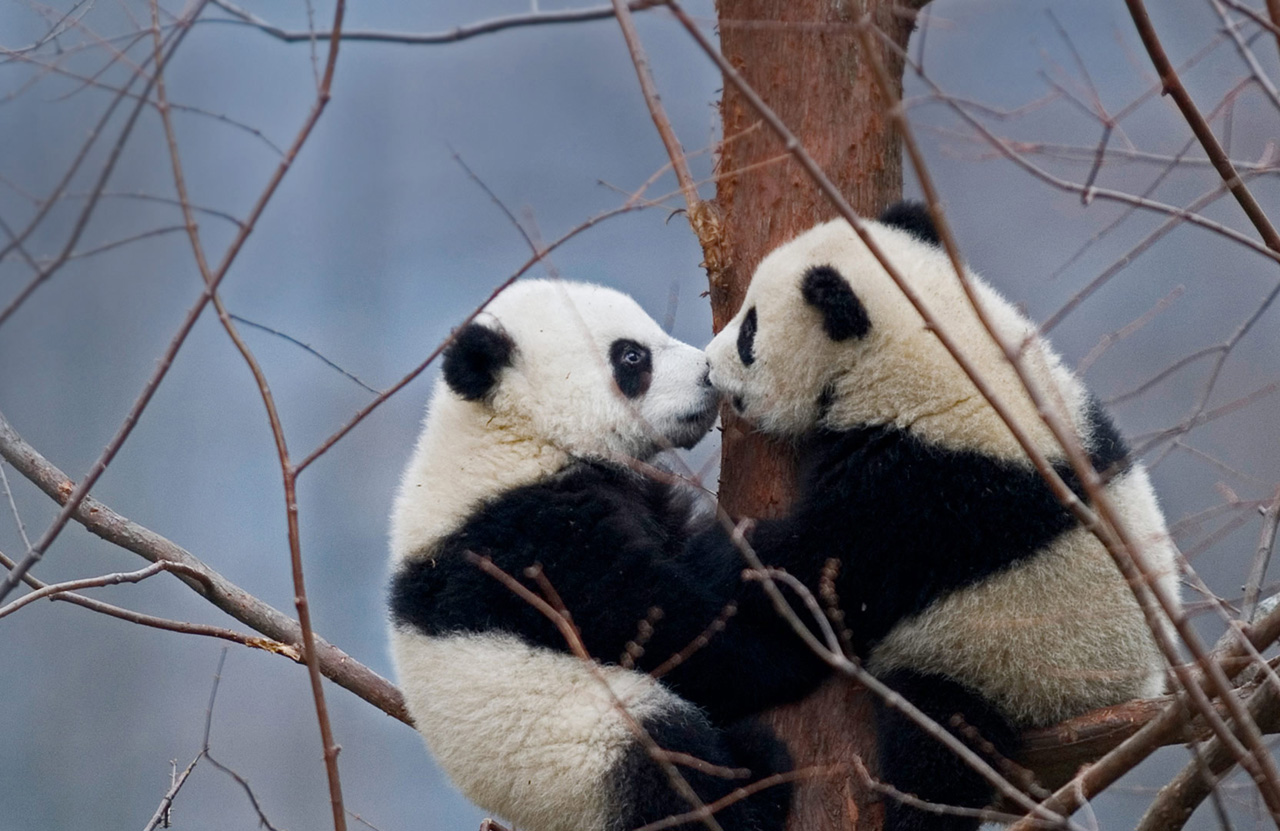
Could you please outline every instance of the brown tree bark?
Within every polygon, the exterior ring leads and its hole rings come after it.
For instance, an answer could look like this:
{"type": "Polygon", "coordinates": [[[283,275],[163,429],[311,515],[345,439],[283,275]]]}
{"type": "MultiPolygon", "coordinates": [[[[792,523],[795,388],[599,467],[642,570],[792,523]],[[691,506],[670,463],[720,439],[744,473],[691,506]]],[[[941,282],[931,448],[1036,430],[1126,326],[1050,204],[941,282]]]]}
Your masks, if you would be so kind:
{"type": "MultiPolygon", "coordinates": [[[[900,46],[905,48],[921,0],[718,0],[721,51],[796,134],[860,214],[874,216],[902,194],[902,160],[899,139],[885,115],[886,107],[865,59],[853,24],[866,12],[900,46]]],[[[717,332],[736,313],[756,264],[771,249],[836,213],[803,170],[790,158],[765,164],[787,152],[773,132],[758,127],[759,116],[730,83],[725,84],[721,106],[724,140],[720,155],[716,206],[721,218],[720,256],[708,258],[713,324],[717,332]]],[[[773,711],[767,718],[789,746],[798,767],[846,763],[856,753],[874,770],[874,731],[869,694],[847,681],[834,680],[805,700],[773,711]]],[[[773,517],[785,510],[795,491],[795,458],[789,446],[759,436],[727,410],[723,414],[724,425],[720,503],[734,516],[773,517]]],[[[880,806],[851,772],[848,777],[809,780],[798,785],[789,828],[793,831],[872,831],[881,827],[880,806]]],[[[903,63],[886,48],[880,56],[900,84],[903,63]]]]}

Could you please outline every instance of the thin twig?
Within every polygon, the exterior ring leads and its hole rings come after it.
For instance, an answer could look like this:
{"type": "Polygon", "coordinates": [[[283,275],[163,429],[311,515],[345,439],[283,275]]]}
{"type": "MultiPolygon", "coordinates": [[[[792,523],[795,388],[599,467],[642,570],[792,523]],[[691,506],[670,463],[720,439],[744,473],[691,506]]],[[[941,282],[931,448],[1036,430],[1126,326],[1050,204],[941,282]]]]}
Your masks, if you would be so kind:
{"type": "MultiPolygon", "coordinates": [[[[1176,739],[1186,718],[1186,711],[1181,700],[1175,700],[1164,711],[1093,764],[1085,767],[1070,781],[1041,803],[1044,807],[1063,814],[1074,812],[1089,799],[1110,786],[1161,747],[1176,739]]],[[[1280,635],[1280,605],[1260,620],[1246,627],[1215,651],[1215,658],[1222,665],[1246,653],[1245,644],[1256,650],[1267,649],[1280,635]]],[[[1010,827],[1009,831],[1029,831],[1036,826],[1030,818],[1024,818],[1010,827]]]]}
{"type": "MultiPolygon", "coordinates": [[[[56,538],[125,442],[170,368],[177,353],[232,264],[314,127],[328,102],[328,91],[337,55],[337,41],[331,45],[325,77],[326,84],[285,157],[277,167],[240,230],[226,251],[222,261],[197,301],[191,308],[123,422],[100,456],[72,492],[58,516],[37,543],[0,584],[0,602],[11,591],[23,574],[40,559],[56,538]]],[[[191,29],[182,26],[167,54],[172,55],[184,34],[191,29]]],[[[209,0],[199,0],[190,16],[193,20],[209,0]]],[[[335,19],[340,21],[346,0],[338,0],[335,19]]]]}
{"type": "Polygon", "coordinates": [[[3,486],[3,489],[20,536],[24,549],[29,549],[31,545],[25,526],[15,500],[13,496],[7,476],[4,470],[4,463],[0,460],[0,482],[3,486]]]}
{"type": "MultiPolygon", "coordinates": [[[[64,601],[112,617],[136,624],[167,631],[216,638],[285,656],[298,663],[302,662],[301,654],[296,647],[268,638],[247,635],[228,629],[209,625],[162,618],[124,608],[72,592],[64,592],[52,596],[52,601],[64,601]]],[[[23,579],[24,583],[37,590],[47,585],[29,572],[23,579]]],[[[0,551],[0,565],[11,570],[15,563],[0,551]]]]}
{"type": "Polygon", "coordinates": [[[1260,591],[1276,540],[1277,528],[1280,523],[1280,488],[1277,488],[1269,506],[1264,513],[1263,526],[1258,547],[1245,589],[1241,616],[1243,620],[1251,622],[1256,612],[1260,591]]]}
{"type": "Polygon", "coordinates": [[[46,585],[19,598],[0,608],[0,618],[6,617],[32,602],[58,594],[89,588],[140,582],[159,573],[167,571],[181,572],[196,577],[204,577],[199,570],[183,564],[159,561],[137,571],[114,573],[46,585]]]}
{"type": "Polygon", "coordinates": [[[163,797],[155,813],[144,827],[142,831],[151,831],[160,826],[168,828],[170,811],[177,794],[185,783],[204,753],[195,756],[181,773],[174,777],[170,788],[163,797]]]}
{"type": "MultiPolygon", "coordinates": [[[[1274,814],[1280,815],[1280,790],[1274,761],[1262,746],[1260,733],[1238,701],[1233,698],[1229,681],[1180,610],[1179,599],[1148,571],[1141,558],[1143,547],[1121,519],[1073,428],[1031,380],[1019,359],[1021,345],[1005,341],[972,287],[911,128],[897,104],[896,92],[874,49],[876,33],[868,15],[860,32],[881,91],[891,105],[890,113],[903,138],[931,214],[957,278],[979,319],[1016,374],[1084,487],[1093,509],[1083,504],[1057,477],[1043,474],[1062,503],[1104,545],[1132,591],[1153,638],[1199,712],[1234,755],[1253,774],[1274,814]],[[1165,627],[1165,620],[1171,622],[1235,720],[1238,737],[1232,733],[1196,684],[1190,669],[1182,665],[1178,648],[1165,627]]],[[[1020,444],[1040,470],[1039,452],[1029,440],[1015,432],[1020,444]]],[[[987,399],[999,410],[999,404],[987,395],[987,399]]],[[[1013,420],[1001,413],[1007,424],[1013,420]]]]}
{"type": "Polygon", "coordinates": [[[1168,58],[1147,13],[1143,0],[1125,0],[1139,35],[1158,74],[1165,92],[1171,96],[1224,182],[1235,197],[1269,249],[1280,253],[1280,236],[1253,195],[1243,181],[1196,106],[1168,58]]]}
{"type": "Polygon", "coordinates": [[[632,61],[648,110],[669,158],[687,206],[691,214],[701,201],[684,151],[662,106],[656,86],[628,4],[622,0],[612,0],[613,7],[632,61]]]}
{"type": "MultiPolygon", "coordinates": [[[[175,135],[169,113],[160,64],[157,59],[157,90],[158,104],[167,137],[175,184],[181,204],[194,256],[209,297],[225,330],[251,371],[263,401],[277,451],[284,489],[289,550],[295,602],[304,656],[320,733],[335,831],[346,831],[346,816],[337,759],[340,749],[333,734],[323,687],[303,569],[296,489],[297,472],[291,462],[281,420],[266,378],[254,356],[239,334],[217,291],[218,277],[209,270],[189,202],[175,135]]],[[[340,38],[330,40],[326,68],[317,91],[316,106],[322,106],[329,98],[340,38]]],[[[345,10],[345,0],[337,0],[332,31],[340,33],[345,10]]],[[[160,48],[157,0],[152,0],[152,18],[156,48],[160,48]]],[[[232,771],[223,768],[240,782],[257,808],[258,804],[248,784],[232,771]]],[[[259,814],[264,824],[269,824],[259,807],[259,814]]],[[[209,757],[214,766],[222,767],[213,758],[209,757]]]]}
{"type": "MultiPolygon", "coordinates": [[[[415,33],[369,30],[347,30],[338,33],[338,40],[420,45],[432,45],[458,42],[477,36],[515,28],[583,22],[607,19],[614,16],[613,6],[598,6],[580,9],[522,14],[493,18],[441,32],[415,33]]],[[[204,23],[236,23],[250,26],[278,40],[288,43],[327,41],[333,39],[333,31],[286,30],[270,23],[227,0],[212,0],[214,4],[232,16],[233,20],[209,19],[204,23]]],[[[628,5],[631,10],[639,11],[661,4],[661,0],[633,0],[628,5]]]]}
{"type": "MultiPolygon", "coordinates": [[[[109,153],[106,161],[100,171],[90,197],[80,212],[71,232],[55,260],[40,270],[0,313],[0,326],[46,281],[59,270],[74,249],[94,213],[99,198],[150,95],[155,79],[154,74],[146,83],[109,153]]],[[[40,224],[55,205],[116,108],[125,99],[127,91],[139,75],[135,74],[113,100],[93,130],[70,167],[51,195],[40,207],[25,229],[0,251],[0,262],[16,246],[21,244],[40,224]]],[[[160,54],[160,63],[170,60],[190,30],[189,24],[178,27],[166,52],[160,54]]],[[[199,0],[186,21],[194,20],[209,0],[199,0]]],[[[13,586],[0,583],[0,601],[13,586]]]]}
{"type": "MultiPolygon", "coordinates": [[[[1252,79],[1264,92],[1276,108],[1280,110],[1280,93],[1265,71],[1260,65],[1251,48],[1239,31],[1239,22],[1231,19],[1220,0],[1209,0],[1223,23],[1223,28],[1231,38],[1241,58],[1249,68],[1252,79]]],[[[1230,142],[1224,141],[1228,146],[1230,142]]]]}
{"type": "MultiPolygon", "coordinates": [[[[467,552],[467,560],[485,573],[500,582],[522,600],[546,617],[559,631],[573,655],[580,659],[602,687],[611,697],[615,709],[621,716],[634,736],[641,742],[650,758],[659,765],[676,793],[696,811],[705,810],[704,804],[672,761],[673,754],[661,748],[619,699],[600,670],[600,666],[587,651],[576,626],[563,608],[558,609],[545,599],[536,594],[486,557],[467,552]]],[[[708,812],[698,818],[711,831],[724,831],[714,817],[708,812]]]]}
{"type": "Polygon", "coordinates": [[[723,235],[719,214],[714,205],[701,199],[687,161],[687,157],[663,108],[629,8],[623,0],[612,0],[615,11],[639,81],[648,110],[670,160],[686,203],[687,218],[703,252],[703,265],[713,286],[721,279],[726,263],[726,256],[722,249],[723,235]]]}
{"type": "MultiPolygon", "coordinates": [[[[319,444],[317,448],[295,465],[295,471],[299,474],[330,449],[379,407],[424,372],[453,340],[453,333],[439,344],[422,362],[361,409],[339,429],[319,444]]],[[[460,331],[477,317],[489,303],[548,255],[577,235],[610,218],[642,208],[638,194],[618,207],[593,216],[544,247],[541,252],[532,256],[508,278],[498,285],[481,304],[462,320],[454,332],[460,331]]]]}
{"type": "Polygon", "coordinates": [[[317,358],[367,391],[379,396],[382,391],[366,383],[353,373],[347,370],[310,345],[286,333],[230,312],[229,316],[232,320],[268,333],[294,344],[317,358]]]}

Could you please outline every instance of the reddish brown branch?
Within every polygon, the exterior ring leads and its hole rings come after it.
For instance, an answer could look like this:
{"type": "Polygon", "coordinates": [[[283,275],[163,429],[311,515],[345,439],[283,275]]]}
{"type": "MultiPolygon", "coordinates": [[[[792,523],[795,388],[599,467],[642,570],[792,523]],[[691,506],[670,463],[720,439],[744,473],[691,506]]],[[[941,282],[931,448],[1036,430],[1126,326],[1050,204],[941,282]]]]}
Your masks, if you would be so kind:
{"type": "MultiPolygon", "coordinates": [[[[1122,741],[1096,762],[1083,769],[1041,804],[1059,813],[1073,812],[1095,795],[1111,785],[1161,747],[1181,741],[1182,726],[1186,723],[1187,712],[1180,702],[1173,701],[1163,711],[1149,720],[1135,733],[1122,741]]],[[[1256,623],[1245,627],[1238,637],[1233,637],[1215,652],[1217,661],[1224,666],[1245,655],[1250,647],[1255,650],[1267,649],[1280,635],[1280,606],[1256,623]]],[[[1035,826],[1029,818],[1012,825],[1009,831],[1029,831],[1035,826]]],[[[1081,718],[1091,718],[1090,713],[1081,718]]]]}
{"type": "MultiPolygon", "coordinates": [[[[662,769],[673,789],[696,812],[702,812],[697,819],[711,831],[724,831],[675,765],[671,753],[661,748],[618,698],[601,672],[600,667],[589,654],[574,623],[562,604],[558,609],[487,558],[467,551],[467,559],[479,569],[501,583],[518,597],[548,619],[559,631],[573,655],[580,659],[612,699],[615,709],[622,717],[635,737],[642,743],[647,753],[662,769]]],[[[533,574],[540,575],[542,570],[535,565],[533,574]]]]}
{"type": "MultiPolygon", "coordinates": [[[[1231,695],[1230,683],[1180,609],[1177,597],[1147,571],[1140,554],[1143,548],[1121,519],[1074,431],[1028,377],[1019,359],[1019,344],[1005,342],[972,289],[959,256],[958,248],[939,205],[939,200],[910,127],[893,94],[886,71],[873,52],[869,55],[885,96],[894,106],[890,110],[902,135],[923,190],[930,211],[956,275],[978,317],[1015,372],[1082,483],[1093,507],[1085,506],[1046,463],[1032,443],[1025,438],[991,395],[983,394],[998,411],[1062,503],[1104,545],[1132,591],[1152,635],[1200,715],[1208,722],[1214,733],[1254,777],[1273,816],[1280,817],[1280,775],[1271,756],[1262,745],[1261,735],[1245,710],[1231,695]],[[1167,618],[1172,624],[1235,722],[1234,733],[1216,712],[1188,668],[1182,665],[1178,647],[1163,624],[1167,618]]],[[[860,32],[870,53],[875,35],[868,18],[860,32]]]]}
{"type": "Polygon", "coordinates": [[[703,265],[708,273],[709,281],[714,284],[720,280],[726,263],[720,216],[712,204],[701,199],[684,151],[663,108],[629,6],[622,0],[612,0],[614,9],[633,63],[646,104],[671,163],[686,204],[688,221],[703,250],[703,265]]]}
{"type": "Polygon", "coordinates": [[[1171,96],[1224,182],[1269,248],[1280,253],[1280,236],[1251,192],[1241,179],[1230,159],[1214,135],[1210,126],[1202,116],[1170,61],[1148,15],[1143,0],[1126,0],[1126,4],[1145,48],[1159,76],[1165,92],[1171,96]]]}
{"type": "MultiPolygon", "coordinates": [[[[1220,776],[1229,771],[1236,760],[1218,739],[1214,739],[1205,746],[1196,749],[1197,756],[1160,790],[1135,831],[1179,831],[1187,822],[1196,808],[1215,790],[1220,776]]],[[[1280,726],[1280,692],[1273,683],[1266,683],[1248,700],[1248,712],[1260,728],[1271,731],[1280,726]]]]}

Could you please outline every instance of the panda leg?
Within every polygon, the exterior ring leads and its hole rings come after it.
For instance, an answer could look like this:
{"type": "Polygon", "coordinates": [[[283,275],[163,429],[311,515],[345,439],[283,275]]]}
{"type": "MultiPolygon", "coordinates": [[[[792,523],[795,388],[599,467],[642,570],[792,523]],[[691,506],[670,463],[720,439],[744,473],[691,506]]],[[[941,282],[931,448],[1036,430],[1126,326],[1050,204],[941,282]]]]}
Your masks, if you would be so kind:
{"type": "MultiPolygon", "coordinates": [[[[995,795],[990,783],[938,740],[924,732],[915,722],[899,711],[877,701],[877,724],[881,779],[901,791],[935,804],[976,809],[987,807],[995,795]]],[[[989,749],[972,740],[975,734],[990,745],[999,757],[1011,758],[1017,748],[1018,731],[984,699],[947,678],[897,670],[880,679],[993,764],[989,749]],[[952,720],[958,714],[967,728],[959,730],[952,720]]],[[[978,818],[925,810],[885,796],[885,831],[974,831],[982,823],[978,818]]]]}
{"type": "MultiPolygon", "coordinates": [[[[723,730],[713,726],[699,709],[686,705],[645,718],[641,725],[661,749],[683,753],[719,767],[749,769],[749,778],[732,779],[707,773],[690,766],[677,765],[677,769],[704,805],[710,805],[753,782],[791,769],[790,757],[781,741],[765,725],[745,719],[723,730]]],[[[624,831],[692,811],[690,804],[676,792],[666,771],[650,757],[643,745],[636,741],[609,773],[616,802],[621,807],[618,828],[624,831]]],[[[725,831],[783,831],[790,805],[791,785],[780,783],[733,802],[715,813],[716,820],[725,831]]],[[[694,819],[675,827],[684,831],[705,827],[700,820],[694,819]]]]}

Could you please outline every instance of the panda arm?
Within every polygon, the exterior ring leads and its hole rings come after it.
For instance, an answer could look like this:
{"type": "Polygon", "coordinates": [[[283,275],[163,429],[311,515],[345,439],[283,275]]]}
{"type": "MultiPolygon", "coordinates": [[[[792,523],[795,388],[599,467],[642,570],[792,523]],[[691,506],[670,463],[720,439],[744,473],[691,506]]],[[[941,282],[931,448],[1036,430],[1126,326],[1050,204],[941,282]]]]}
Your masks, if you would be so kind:
{"type": "Polygon", "coordinates": [[[635,664],[641,671],[653,671],[702,636],[733,601],[741,610],[662,680],[723,722],[799,696],[815,685],[826,670],[779,618],[754,612],[764,606],[758,586],[741,581],[741,558],[724,533],[713,529],[692,535],[687,529],[687,512],[672,517],[673,503],[652,493],[633,478],[595,467],[586,467],[558,480],[513,491],[483,506],[461,529],[438,546],[433,560],[408,563],[393,579],[391,606],[396,621],[428,634],[499,631],[515,634],[532,644],[568,652],[564,636],[550,620],[472,562],[466,553],[480,554],[539,594],[542,589],[525,571],[537,563],[570,615],[589,654],[605,663],[619,662],[632,642],[643,646],[635,664]]]}
{"type": "MultiPolygon", "coordinates": [[[[688,569],[707,575],[707,583],[731,592],[736,612],[687,659],[669,672],[662,680],[686,697],[708,709],[718,720],[729,721],[800,698],[818,686],[831,670],[801,639],[778,613],[758,582],[743,580],[740,574],[747,565],[730,537],[717,523],[691,536],[682,556],[688,569]]],[[[670,639],[671,647],[684,648],[697,635],[684,626],[677,639],[670,639]]],[[[656,664],[649,662],[644,666],[652,670],[656,664]]]]}
{"type": "Polygon", "coordinates": [[[576,625],[591,656],[605,662],[619,662],[629,642],[639,640],[645,621],[655,624],[646,644],[646,660],[662,661],[682,649],[717,618],[733,598],[739,582],[737,571],[690,565],[683,556],[686,515],[668,517],[666,501],[655,501],[633,475],[585,464],[568,475],[508,492],[478,508],[464,525],[434,548],[431,558],[409,561],[392,580],[392,611],[396,619],[428,634],[500,630],[517,634],[531,643],[567,652],[568,647],[556,626],[502,583],[478,568],[468,554],[487,557],[499,568],[540,594],[540,586],[526,571],[537,564],[576,625]]]}
{"type": "MultiPolygon", "coordinates": [[[[975,451],[944,448],[926,442],[902,429],[878,427],[822,435],[810,449],[805,480],[794,514],[781,520],[759,524],[752,541],[762,559],[787,569],[815,590],[827,559],[838,560],[837,595],[859,652],[883,636],[897,621],[919,611],[952,590],[976,583],[1043,549],[1075,523],[1039,475],[1028,463],[1001,459],[975,451]]],[[[1065,464],[1057,470],[1078,493],[1081,488],[1065,464]]]]}

